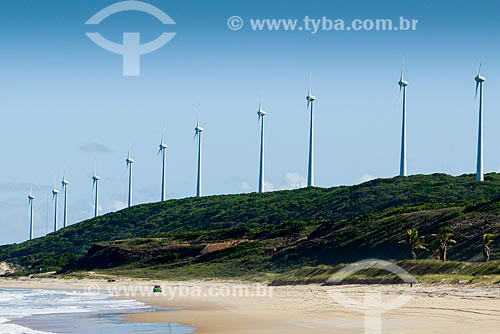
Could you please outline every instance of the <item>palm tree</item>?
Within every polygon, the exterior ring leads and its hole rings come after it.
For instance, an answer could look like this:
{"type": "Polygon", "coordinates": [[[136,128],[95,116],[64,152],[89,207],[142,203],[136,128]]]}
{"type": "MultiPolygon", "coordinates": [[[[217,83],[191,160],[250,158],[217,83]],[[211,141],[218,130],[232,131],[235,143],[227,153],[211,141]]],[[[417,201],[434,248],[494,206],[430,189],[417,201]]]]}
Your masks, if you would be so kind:
{"type": "Polygon", "coordinates": [[[483,255],[485,262],[489,262],[490,258],[490,249],[489,247],[493,241],[493,234],[487,234],[489,233],[485,234],[484,233],[482,240],[483,251],[483,255]]]}
{"type": "Polygon", "coordinates": [[[444,227],[440,230],[439,234],[433,234],[432,236],[438,241],[439,247],[439,259],[444,262],[447,261],[447,251],[448,245],[457,243],[456,242],[453,238],[452,240],[453,234],[453,229],[450,227],[444,227]]]}
{"type": "Polygon", "coordinates": [[[424,236],[420,236],[417,228],[413,228],[407,230],[408,239],[400,241],[400,243],[408,244],[410,245],[411,255],[411,259],[416,261],[417,257],[415,250],[420,249],[427,249],[427,245],[425,241],[425,237],[424,236]]]}

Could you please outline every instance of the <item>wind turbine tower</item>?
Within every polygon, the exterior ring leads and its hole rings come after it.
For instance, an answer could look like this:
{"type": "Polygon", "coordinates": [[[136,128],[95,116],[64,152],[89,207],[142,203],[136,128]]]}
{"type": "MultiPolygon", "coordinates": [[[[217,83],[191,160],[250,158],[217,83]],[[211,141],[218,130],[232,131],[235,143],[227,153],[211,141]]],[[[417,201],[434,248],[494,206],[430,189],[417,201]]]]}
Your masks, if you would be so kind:
{"type": "Polygon", "coordinates": [[[29,210],[30,220],[29,218],[30,226],[30,240],[34,239],[33,238],[34,233],[34,200],[35,198],[32,193],[32,190],[30,190],[30,192],[28,196],[29,204],[29,210]]]}
{"type": "Polygon", "coordinates": [[[309,148],[308,167],[308,171],[307,186],[309,187],[314,186],[314,104],[316,97],[312,95],[311,87],[312,85],[311,81],[312,81],[310,76],[308,95],[306,96],[307,104],[307,110],[310,111],[310,129],[309,148]]]}
{"type": "Polygon", "coordinates": [[[98,215],[98,202],[99,204],[98,195],[98,186],[100,178],[96,173],[96,171],[94,171],[94,175],[92,177],[93,183],[93,187],[95,191],[94,196],[94,217],[97,217],[98,215]]]}
{"type": "Polygon", "coordinates": [[[478,137],[477,163],[476,180],[481,182],[484,181],[484,170],[483,147],[483,84],[486,78],[480,74],[481,68],[481,64],[479,67],[477,76],[475,77],[476,85],[476,99],[477,97],[478,87],[479,89],[479,114],[478,137]]]}
{"type": "Polygon", "coordinates": [[[262,105],[262,93],[261,96],[259,107],[257,114],[258,116],[258,120],[260,123],[260,138],[260,160],[259,179],[259,183],[258,190],[259,194],[264,192],[264,117],[267,113],[263,110],[262,105]]]}
{"type": "Polygon", "coordinates": [[[57,230],[58,212],[58,200],[59,190],[58,190],[54,187],[52,190],[53,199],[54,205],[54,232],[58,231],[57,230]]]}
{"type": "Polygon", "coordinates": [[[406,147],[406,88],[409,83],[404,80],[404,68],[402,67],[401,71],[401,75],[398,84],[400,88],[400,94],[402,90],[402,125],[401,146],[400,169],[400,177],[407,177],[407,170],[406,147]]]}
{"type": "Polygon", "coordinates": [[[166,150],[168,146],[164,143],[163,139],[163,135],[161,141],[159,148],[158,154],[162,153],[162,168],[161,189],[161,201],[165,201],[166,199],[166,150]]]}
{"type": "Polygon", "coordinates": [[[132,166],[134,162],[129,151],[126,161],[128,172],[128,207],[131,207],[132,205],[132,166]]]}
{"type": "Polygon", "coordinates": [[[63,218],[63,228],[67,227],[67,221],[68,223],[67,214],[67,187],[69,183],[69,181],[63,176],[61,183],[64,195],[64,199],[63,218]]]}
{"type": "Polygon", "coordinates": [[[204,130],[200,125],[198,119],[195,129],[195,140],[197,137],[198,141],[198,152],[197,173],[197,188],[196,195],[197,197],[201,197],[201,193],[202,171],[202,135],[204,130]]]}

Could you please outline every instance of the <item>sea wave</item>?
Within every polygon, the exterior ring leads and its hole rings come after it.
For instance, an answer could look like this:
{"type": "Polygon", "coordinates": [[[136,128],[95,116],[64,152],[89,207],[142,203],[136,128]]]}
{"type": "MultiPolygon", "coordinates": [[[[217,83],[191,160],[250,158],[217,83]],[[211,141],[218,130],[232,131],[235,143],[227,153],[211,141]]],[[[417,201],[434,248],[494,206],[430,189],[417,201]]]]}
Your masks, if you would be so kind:
{"type": "Polygon", "coordinates": [[[55,333],[37,331],[19,325],[13,324],[8,323],[9,319],[5,318],[0,318],[0,334],[53,334],[55,333]]]}
{"type": "Polygon", "coordinates": [[[132,300],[126,300],[110,299],[111,296],[103,293],[89,293],[77,291],[55,290],[4,289],[0,289],[0,334],[43,334],[48,333],[32,330],[16,324],[10,323],[10,321],[30,316],[69,313],[98,313],[102,312],[113,313],[121,313],[133,310],[139,310],[148,308],[146,304],[132,300]]]}

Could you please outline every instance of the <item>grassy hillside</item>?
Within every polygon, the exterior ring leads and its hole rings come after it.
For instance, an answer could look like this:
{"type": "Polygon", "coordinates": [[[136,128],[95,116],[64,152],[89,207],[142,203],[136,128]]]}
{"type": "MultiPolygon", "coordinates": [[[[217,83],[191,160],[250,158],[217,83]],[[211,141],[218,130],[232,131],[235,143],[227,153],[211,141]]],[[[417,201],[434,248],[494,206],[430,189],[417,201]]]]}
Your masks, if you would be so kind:
{"type": "MultiPolygon", "coordinates": [[[[448,261],[444,262],[437,260],[402,260],[395,263],[413,275],[418,282],[441,283],[453,284],[458,283],[475,283],[500,284],[500,261],[494,261],[479,263],[448,261]]],[[[324,284],[333,284],[330,279],[335,274],[346,266],[345,264],[338,264],[333,266],[321,265],[312,267],[308,266],[297,269],[291,270],[285,273],[273,277],[272,281],[273,285],[288,285],[317,283],[324,284]]],[[[342,281],[343,283],[354,284],[387,283],[391,284],[396,283],[403,283],[402,279],[396,275],[382,270],[370,269],[357,272],[342,281]]]]}
{"type": "MultiPolygon", "coordinates": [[[[330,265],[372,257],[397,260],[407,258],[409,251],[406,246],[399,243],[408,228],[417,227],[428,239],[443,226],[453,226],[457,243],[450,249],[449,258],[456,260],[479,260],[481,255],[480,239],[483,233],[500,234],[500,175],[490,174],[483,183],[477,183],[472,175],[456,177],[437,174],[429,176],[418,175],[406,178],[380,179],[350,187],[339,187],[327,189],[313,188],[258,194],[245,194],[192,198],[140,205],[76,224],[47,236],[19,244],[0,246],[0,260],[21,265],[31,270],[80,270],[99,269],[110,272],[141,276],[203,277],[249,275],[265,272],[281,272],[305,266],[330,265]]],[[[499,258],[500,240],[498,236],[492,246],[492,259],[499,258]]],[[[418,256],[432,258],[432,251],[423,251],[418,256]]]]}

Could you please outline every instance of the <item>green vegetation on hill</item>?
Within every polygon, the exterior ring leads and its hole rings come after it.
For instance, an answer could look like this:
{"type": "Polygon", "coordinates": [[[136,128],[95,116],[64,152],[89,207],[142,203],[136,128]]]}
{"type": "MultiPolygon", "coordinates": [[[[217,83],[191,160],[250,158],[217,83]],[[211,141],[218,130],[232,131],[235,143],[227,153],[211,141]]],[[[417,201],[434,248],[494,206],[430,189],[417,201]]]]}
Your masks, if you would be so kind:
{"type": "MultiPolygon", "coordinates": [[[[399,242],[407,237],[407,229],[417,228],[428,244],[430,250],[417,250],[418,258],[434,258],[434,250],[438,247],[430,235],[439,233],[442,227],[451,227],[457,242],[448,249],[448,259],[462,261],[481,261],[483,248],[482,243],[484,233],[500,234],[500,175],[488,174],[484,183],[476,182],[471,174],[458,177],[439,174],[429,176],[419,175],[406,178],[380,179],[349,187],[345,186],[327,189],[313,188],[273,192],[189,198],[136,206],[79,223],[37,239],[18,244],[0,246],[0,260],[20,265],[33,272],[56,270],[66,272],[97,269],[109,273],[150,277],[227,277],[260,275],[264,273],[282,273],[307,266],[332,265],[369,258],[406,260],[410,253],[409,246],[399,242]]],[[[492,260],[500,258],[500,236],[490,244],[492,260]]]]}
{"type": "MultiPolygon", "coordinates": [[[[485,283],[496,284],[500,283],[500,260],[484,263],[458,262],[454,261],[442,262],[438,260],[400,260],[395,263],[413,275],[419,282],[440,283],[454,284],[455,283],[485,283]]],[[[288,285],[318,283],[323,284],[331,284],[331,279],[337,272],[345,267],[345,263],[332,266],[322,265],[311,267],[306,266],[298,269],[291,270],[285,273],[275,276],[273,279],[273,285],[288,285]]],[[[402,279],[396,275],[383,270],[371,269],[363,270],[345,278],[342,283],[352,284],[381,283],[403,283],[402,279]]]]}

